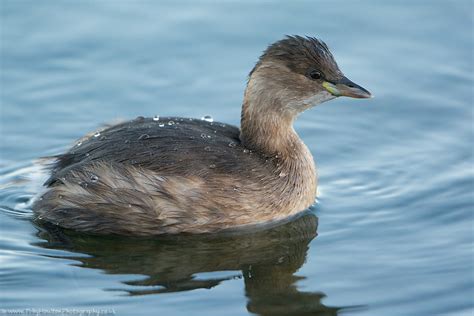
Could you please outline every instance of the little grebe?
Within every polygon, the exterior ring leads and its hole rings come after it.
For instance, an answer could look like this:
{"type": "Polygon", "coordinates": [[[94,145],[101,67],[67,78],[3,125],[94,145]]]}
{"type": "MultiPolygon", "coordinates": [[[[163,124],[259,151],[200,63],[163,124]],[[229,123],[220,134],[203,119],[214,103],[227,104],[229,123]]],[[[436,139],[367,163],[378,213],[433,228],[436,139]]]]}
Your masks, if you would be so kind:
{"type": "Polygon", "coordinates": [[[317,183],[316,172],[312,155],[293,129],[293,123],[298,114],[316,105],[339,96],[366,98],[371,96],[368,91],[352,82],[343,75],[325,43],[315,38],[290,36],[269,46],[250,73],[244,96],[241,119],[241,128],[211,121],[173,117],[159,118],[140,118],[112,126],[79,140],[67,153],[57,156],[50,177],[46,183],[47,191],[32,205],[38,219],[79,231],[100,234],[144,235],[215,232],[252,224],[281,220],[303,211],[315,202],[317,183]]]}

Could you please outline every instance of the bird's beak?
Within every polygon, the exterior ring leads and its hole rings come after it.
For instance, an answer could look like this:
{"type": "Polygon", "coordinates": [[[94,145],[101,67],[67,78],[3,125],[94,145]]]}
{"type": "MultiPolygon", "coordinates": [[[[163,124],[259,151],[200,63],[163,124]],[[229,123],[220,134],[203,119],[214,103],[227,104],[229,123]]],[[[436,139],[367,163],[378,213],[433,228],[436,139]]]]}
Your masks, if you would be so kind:
{"type": "Polygon", "coordinates": [[[356,84],[344,76],[343,78],[334,83],[327,81],[323,81],[323,87],[329,92],[333,95],[338,97],[343,96],[355,98],[371,98],[372,96],[370,92],[362,87],[356,84]]]}

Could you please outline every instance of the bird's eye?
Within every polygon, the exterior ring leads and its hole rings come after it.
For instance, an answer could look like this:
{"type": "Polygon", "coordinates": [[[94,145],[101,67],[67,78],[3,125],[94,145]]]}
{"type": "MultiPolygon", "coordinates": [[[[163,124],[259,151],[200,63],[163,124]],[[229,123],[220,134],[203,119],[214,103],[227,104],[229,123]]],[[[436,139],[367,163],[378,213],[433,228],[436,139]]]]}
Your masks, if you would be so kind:
{"type": "Polygon", "coordinates": [[[322,78],[322,76],[321,72],[320,72],[316,70],[313,70],[309,72],[309,77],[314,80],[317,80],[322,78]]]}

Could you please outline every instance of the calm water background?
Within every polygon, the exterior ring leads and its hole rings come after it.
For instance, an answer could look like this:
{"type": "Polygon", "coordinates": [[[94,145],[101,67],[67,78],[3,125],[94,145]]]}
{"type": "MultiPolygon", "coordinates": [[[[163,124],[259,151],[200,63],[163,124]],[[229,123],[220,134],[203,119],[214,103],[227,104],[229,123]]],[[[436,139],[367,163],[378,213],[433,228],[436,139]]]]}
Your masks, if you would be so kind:
{"type": "Polygon", "coordinates": [[[358,1],[256,2],[138,1],[1,1],[0,23],[1,40],[0,245],[0,308],[79,308],[114,309],[118,315],[244,315],[251,312],[276,316],[278,307],[299,314],[304,310],[323,315],[474,315],[473,224],[473,1],[358,1]],[[31,223],[29,201],[37,192],[44,176],[34,161],[39,157],[63,152],[75,139],[107,122],[157,114],[196,117],[210,114],[217,120],[238,125],[242,96],[247,74],[266,45],[286,34],[306,34],[324,38],[347,76],[374,93],[373,100],[338,99],[304,113],[295,126],[317,160],[320,177],[320,202],[310,211],[319,218],[318,236],[314,238],[314,217],[272,232],[205,240],[128,240],[90,237],[40,229],[31,223]]]}

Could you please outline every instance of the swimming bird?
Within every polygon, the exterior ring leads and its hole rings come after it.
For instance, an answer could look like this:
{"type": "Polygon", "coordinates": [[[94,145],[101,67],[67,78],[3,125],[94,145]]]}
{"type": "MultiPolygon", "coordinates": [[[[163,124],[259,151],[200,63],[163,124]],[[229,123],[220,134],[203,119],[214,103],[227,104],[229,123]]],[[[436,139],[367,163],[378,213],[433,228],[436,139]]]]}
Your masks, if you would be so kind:
{"type": "Polygon", "coordinates": [[[339,68],[327,45],[321,40],[312,37],[288,36],[268,46],[249,75],[243,99],[240,128],[211,120],[174,117],[140,118],[111,126],[86,136],[75,143],[66,153],[56,156],[49,179],[45,182],[46,190],[34,203],[33,208],[38,221],[46,221],[62,227],[92,234],[149,235],[187,233],[213,233],[260,224],[282,221],[300,213],[315,202],[317,183],[316,169],[312,155],[293,128],[293,123],[299,114],[319,104],[337,97],[369,98],[371,94],[365,89],[346,78],[339,68]]]}

